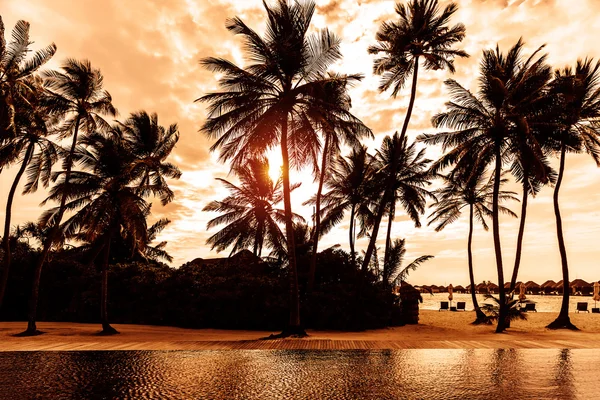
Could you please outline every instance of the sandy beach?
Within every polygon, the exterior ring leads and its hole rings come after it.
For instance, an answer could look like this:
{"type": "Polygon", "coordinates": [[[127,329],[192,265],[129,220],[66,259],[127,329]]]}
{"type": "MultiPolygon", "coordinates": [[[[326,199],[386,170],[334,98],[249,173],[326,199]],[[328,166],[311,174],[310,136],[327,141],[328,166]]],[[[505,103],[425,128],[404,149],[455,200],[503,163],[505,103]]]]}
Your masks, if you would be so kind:
{"type": "Polygon", "coordinates": [[[355,332],[319,331],[308,330],[309,337],[300,339],[259,340],[275,332],[267,331],[241,331],[206,329],[187,329],[170,327],[135,325],[113,325],[122,333],[114,336],[98,336],[99,324],[40,322],[37,328],[46,333],[35,337],[14,337],[26,327],[24,322],[0,322],[0,351],[73,350],[194,350],[229,349],[400,349],[423,348],[427,349],[456,348],[600,348],[600,314],[572,314],[571,319],[581,330],[577,332],[563,330],[553,331],[544,328],[556,315],[552,313],[530,313],[527,321],[516,321],[507,333],[495,335],[493,326],[474,326],[469,324],[474,318],[473,312],[442,312],[421,310],[419,325],[355,332]]]}

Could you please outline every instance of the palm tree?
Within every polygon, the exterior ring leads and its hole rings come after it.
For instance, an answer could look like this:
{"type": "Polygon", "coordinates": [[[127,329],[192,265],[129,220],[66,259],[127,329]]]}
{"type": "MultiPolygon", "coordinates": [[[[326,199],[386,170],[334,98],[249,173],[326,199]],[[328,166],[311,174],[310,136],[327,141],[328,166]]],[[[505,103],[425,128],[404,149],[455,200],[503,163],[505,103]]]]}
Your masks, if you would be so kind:
{"type": "Polygon", "coordinates": [[[399,17],[398,21],[390,22],[383,22],[378,31],[376,37],[378,44],[369,47],[369,54],[383,54],[374,61],[374,73],[383,76],[379,88],[382,92],[392,88],[392,96],[396,97],[412,73],[411,94],[407,111],[401,133],[402,137],[406,134],[415,101],[418,76],[419,62],[423,62],[424,68],[428,70],[448,69],[451,73],[455,73],[454,58],[459,57],[466,57],[470,56],[464,51],[451,48],[456,44],[462,41],[465,35],[465,28],[463,24],[457,24],[451,27],[447,26],[451,17],[457,11],[458,7],[455,3],[450,3],[440,12],[438,0],[411,0],[406,4],[397,3],[395,9],[399,17]]]}
{"type": "MultiPolygon", "coordinates": [[[[314,224],[312,243],[313,245],[308,274],[308,291],[311,291],[314,285],[317,257],[318,244],[321,230],[321,207],[322,191],[329,165],[340,152],[340,144],[345,144],[354,149],[361,148],[360,139],[364,137],[373,138],[371,130],[358,120],[349,120],[337,118],[335,114],[331,115],[327,107],[321,113],[317,113],[314,118],[316,125],[321,127],[321,132],[325,139],[322,151],[322,159],[319,174],[319,182],[315,201],[314,224]]],[[[346,82],[325,82],[324,96],[327,103],[343,105],[348,111],[351,107],[351,99],[347,92],[346,82]]]]}
{"type": "MultiPolygon", "coordinates": [[[[539,67],[545,63],[545,55],[537,56],[541,48],[536,51],[525,61],[522,56],[523,41],[519,40],[505,56],[497,46],[495,50],[484,50],[480,67],[479,94],[475,95],[453,80],[447,80],[446,85],[450,92],[451,101],[445,104],[449,110],[433,117],[432,122],[435,128],[448,127],[456,131],[420,135],[420,140],[428,144],[443,144],[443,151],[449,151],[431,166],[434,171],[438,171],[454,164],[454,175],[469,179],[480,168],[493,164],[492,226],[499,286],[500,306],[501,317],[507,315],[505,296],[503,263],[499,229],[499,201],[501,178],[504,162],[514,156],[512,150],[519,145],[514,141],[520,131],[527,133],[527,119],[535,107],[543,98],[546,81],[544,68],[539,67]]],[[[535,135],[528,135],[532,150],[541,157],[540,145],[536,143],[535,135]]],[[[504,318],[499,318],[496,332],[504,332],[508,321],[504,318]]]]}
{"type": "Polygon", "coordinates": [[[131,185],[139,180],[140,176],[134,165],[138,161],[129,149],[120,129],[115,129],[106,135],[99,133],[89,134],[81,140],[83,147],[76,154],[89,171],[72,171],[69,183],[64,180],[51,189],[49,199],[56,200],[64,196],[63,192],[67,191],[69,200],[64,207],[56,207],[45,212],[41,219],[44,224],[55,217],[62,209],[75,213],[62,224],[60,228],[65,238],[74,238],[91,244],[96,256],[102,253],[101,266],[102,285],[101,296],[101,321],[103,334],[113,334],[118,332],[108,323],[107,303],[108,269],[111,252],[111,241],[126,231],[128,237],[136,238],[133,243],[137,251],[142,252],[148,242],[146,219],[150,206],[142,196],[146,191],[151,190],[150,185],[131,185]]]}
{"type": "Polygon", "coordinates": [[[136,170],[141,171],[141,185],[152,188],[153,194],[159,196],[164,206],[173,200],[174,194],[166,182],[166,178],[179,179],[181,175],[179,168],[166,160],[175,147],[179,139],[179,133],[177,124],[173,124],[167,129],[158,123],[158,115],[154,113],[150,115],[146,111],[133,112],[124,123],[119,123],[125,134],[131,151],[138,160],[135,165],[136,170]]]}
{"type": "MultiPolygon", "coordinates": [[[[475,288],[472,248],[472,243],[474,223],[474,219],[480,222],[485,230],[489,229],[485,219],[493,214],[491,209],[493,196],[493,180],[485,180],[485,175],[482,170],[467,181],[462,181],[451,176],[442,176],[445,185],[436,192],[437,200],[430,206],[436,210],[430,216],[429,225],[436,224],[435,230],[439,232],[452,223],[459,219],[464,209],[468,207],[469,213],[469,228],[467,248],[469,275],[471,288],[475,288]]],[[[470,291],[476,315],[475,325],[486,321],[485,315],[479,307],[474,289],[470,291]]],[[[517,200],[515,192],[507,191],[499,191],[499,201],[510,200],[517,200]]],[[[511,210],[502,206],[497,207],[500,212],[516,217],[511,210]]],[[[501,185],[509,181],[504,177],[501,181],[501,185]]]]}
{"type": "Polygon", "coordinates": [[[210,137],[217,139],[211,150],[220,149],[220,160],[231,162],[234,169],[244,164],[246,160],[263,155],[270,148],[280,145],[282,154],[283,190],[290,285],[290,317],[288,325],[283,334],[304,334],[300,321],[299,292],[293,231],[293,217],[290,194],[290,169],[317,164],[317,153],[319,149],[318,133],[312,115],[325,113],[349,121],[355,119],[343,104],[331,103],[324,92],[327,83],[347,85],[360,79],[361,75],[339,76],[326,76],[327,68],[342,57],[339,51],[340,41],[326,29],[314,34],[308,34],[311,20],[315,10],[315,1],[289,3],[285,0],[278,0],[275,6],[264,5],[268,16],[266,32],[263,38],[238,18],[228,19],[227,28],[232,32],[243,36],[249,65],[243,69],[226,60],[218,58],[209,58],[202,60],[202,64],[213,72],[221,74],[220,82],[221,91],[203,96],[198,101],[209,103],[207,119],[201,130],[210,137]]]}
{"type": "MultiPolygon", "coordinates": [[[[339,156],[331,163],[330,172],[325,179],[324,185],[330,190],[322,196],[324,206],[319,212],[324,215],[320,228],[319,235],[321,236],[327,233],[336,225],[342,221],[346,212],[350,209],[349,243],[352,262],[354,265],[356,257],[355,247],[357,218],[361,225],[359,237],[367,231],[371,214],[369,206],[372,201],[371,186],[373,186],[373,157],[369,154],[365,145],[353,150],[348,157],[339,156]]],[[[311,199],[304,204],[313,204],[316,199],[311,199]]]]}
{"type": "Polygon", "coordinates": [[[63,122],[56,128],[60,139],[71,137],[71,146],[63,161],[62,185],[66,188],[56,200],[60,202],[58,210],[48,222],[50,227],[50,235],[43,245],[43,249],[34,268],[32,287],[28,316],[28,326],[25,334],[31,335],[37,333],[36,322],[36,316],[41,272],[47,257],[60,232],[60,226],[65,210],[65,205],[70,194],[68,189],[73,165],[75,152],[78,141],[79,131],[88,132],[110,128],[102,116],[117,116],[117,111],[112,104],[111,96],[103,87],[103,77],[99,69],[92,68],[91,64],[88,60],[80,61],[72,59],[67,59],[62,66],[62,71],[45,71],[42,75],[44,79],[45,95],[42,102],[49,115],[63,122]]]}
{"type": "Polygon", "coordinates": [[[420,265],[435,257],[431,255],[425,255],[419,257],[405,267],[403,267],[404,258],[406,253],[405,243],[405,239],[395,239],[391,245],[387,261],[387,266],[384,264],[383,282],[386,286],[394,284],[401,285],[402,282],[406,280],[410,272],[416,270],[420,265]]]}
{"type": "Polygon", "coordinates": [[[420,227],[420,214],[424,213],[427,198],[433,198],[432,193],[423,188],[431,184],[430,179],[436,174],[432,174],[428,167],[430,160],[425,159],[425,149],[417,150],[415,143],[409,145],[406,137],[396,132],[392,137],[386,136],[383,140],[380,150],[377,150],[375,158],[377,173],[373,176],[379,187],[380,198],[375,215],[373,229],[362,267],[363,271],[367,270],[374,249],[383,215],[387,210],[388,216],[388,224],[384,260],[388,259],[391,246],[391,228],[395,213],[395,206],[398,201],[409,216],[414,222],[416,227],[420,227]]]}
{"type": "Polygon", "coordinates": [[[45,119],[46,115],[43,108],[39,107],[39,97],[41,93],[41,85],[39,80],[31,78],[25,83],[33,90],[24,94],[14,102],[16,112],[14,120],[16,135],[0,146],[0,171],[6,166],[16,162],[20,162],[20,166],[14,179],[8,194],[5,216],[2,246],[4,253],[2,275],[0,279],[0,308],[2,304],[8,280],[11,263],[10,229],[14,196],[23,175],[26,171],[29,179],[24,189],[24,193],[30,193],[36,191],[40,180],[44,186],[48,186],[52,165],[57,161],[58,155],[55,144],[47,138],[48,132],[45,119]]]}
{"type": "MultiPolygon", "coordinates": [[[[268,173],[270,165],[266,159],[254,159],[249,161],[247,166],[238,168],[234,171],[241,181],[239,187],[224,179],[217,178],[232,194],[220,201],[212,201],[202,211],[217,212],[221,215],[209,221],[207,225],[207,230],[222,224],[227,224],[227,226],[207,239],[207,244],[211,244],[211,250],[216,249],[219,253],[232,245],[231,254],[252,246],[254,255],[260,257],[264,246],[275,249],[284,247],[285,238],[278,224],[285,222],[285,211],[275,207],[282,201],[282,181],[273,182],[268,173]]],[[[295,215],[296,219],[301,220],[301,216],[295,215]]]]}
{"type": "Polygon", "coordinates": [[[35,89],[31,84],[35,82],[29,78],[56,53],[56,45],[52,44],[34,52],[32,56],[28,57],[28,53],[32,51],[29,47],[32,43],[29,38],[30,23],[22,20],[17,21],[11,35],[11,41],[7,42],[4,36],[5,30],[3,22],[0,15],[0,143],[4,140],[18,135],[15,119],[17,112],[17,103],[35,89]]]}
{"type": "Polygon", "coordinates": [[[569,300],[569,270],[559,205],[559,193],[564,175],[566,154],[570,152],[586,152],[594,158],[596,164],[600,166],[600,61],[594,64],[592,59],[579,60],[574,70],[570,67],[556,71],[550,94],[556,99],[557,128],[552,136],[553,150],[559,154],[560,160],[558,175],[554,191],[553,199],[557,230],[557,235],[561,260],[564,287],[560,315],[547,327],[553,329],[565,328],[572,329],[577,329],[571,322],[568,314],[569,300]]]}

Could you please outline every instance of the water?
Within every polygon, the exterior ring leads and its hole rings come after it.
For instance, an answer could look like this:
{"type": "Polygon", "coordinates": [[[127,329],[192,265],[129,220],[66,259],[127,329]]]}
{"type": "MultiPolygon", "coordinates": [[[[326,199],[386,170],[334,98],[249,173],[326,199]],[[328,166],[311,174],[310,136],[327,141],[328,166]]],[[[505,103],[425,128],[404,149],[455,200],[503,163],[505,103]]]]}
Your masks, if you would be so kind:
{"type": "Polygon", "coordinates": [[[374,399],[583,399],[600,398],[597,387],[600,350],[512,350],[470,349],[420,350],[340,351],[227,350],[221,351],[122,351],[98,352],[0,352],[0,399],[229,399],[260,400],[279,399],[374,399]]]}
{"type": "MultiPolygon", "coordinates": [[[[550,312],[559,313],[562,300],[562,296],[552,295],[527,295],[527,299],[536,303],[536,310],[542,312],[550,312]]],[[[429,310],[439,310],[441,301],[448,301],[448,293],[436,293],[433,295],[427,293],[422,294],[423,299],[423,303],[418,306],[422,309],[429,310]]],[[[591,296],[570,296],[569,303],[569,312],[575,312],[577,302],[588,302],[588,310],[595,306],[591,296]]],[[[461,294],[453,293],[453,306],[458,301],[462,301],[466,302],[466,309],[472,311],[473,307],[470,294],[461,294]]],[[[478,294],[477,299],[480,305],[486,302],[492,303],[492,301],[486,300],[483,295],[478,294]]],[[[600,302],[596,303],[600,306],[600,302]]]]}

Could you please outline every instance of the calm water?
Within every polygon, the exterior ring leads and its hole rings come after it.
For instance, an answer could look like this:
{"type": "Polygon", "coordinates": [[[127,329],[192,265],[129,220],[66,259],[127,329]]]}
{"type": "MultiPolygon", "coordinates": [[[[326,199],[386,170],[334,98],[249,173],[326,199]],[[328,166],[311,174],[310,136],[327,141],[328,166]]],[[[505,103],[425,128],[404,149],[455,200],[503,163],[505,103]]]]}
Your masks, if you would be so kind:
{"type": "Polygon", "coordinates": [[[591,399],[600,397],[598,386],[600,350],[424,350],[377,351],[124,351],[102,352],[0,352],[0,399],[245,399],[477,399],[591,399]]]}
{"type": "MultiPolygon", "coordinates": [[[[541,312],[559,312],[561,306],[562,296],[550,295],[541,296],[539,295],[527,295],[527,299],[535,302],[537,310],[541,312]]],[[[437,293],[433,295],[426,293],[422,294],[423,302],[420,306],[421,309],[432,310],[439,310],[441,301],[448,301],[448,293],[437,293]]],[[[577,302],[588,302],[588,307],[589,311],[595,304],[591,296],[570,296],[570,311],[575,312],[577,302]]],[[[453,306],[458,301],[465,301],[467,310],[472,310],[473,308],[470,294],[459,294],[453,293],[453,306]]],[[[480,304],[486,302],[484,295],[477,295],[477,299],[480,304]]],[[[600,302],[596,303],[600,306],[600,302]]]]}

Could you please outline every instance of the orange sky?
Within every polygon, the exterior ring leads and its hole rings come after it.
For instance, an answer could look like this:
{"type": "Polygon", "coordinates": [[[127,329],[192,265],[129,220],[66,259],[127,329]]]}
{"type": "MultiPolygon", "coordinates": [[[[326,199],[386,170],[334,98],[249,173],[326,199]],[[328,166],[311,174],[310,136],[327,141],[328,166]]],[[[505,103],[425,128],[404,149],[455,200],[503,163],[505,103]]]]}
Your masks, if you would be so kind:
{"type": "MultiPolygon", "coordinates": [[[[141,109],[158,113],[161,124],[179,123],[182,138],[172,158],[183,170],[182,179],[171,183],[178,197],[167,207],[154,206],[154,217],[169,217],[173,221],[160,238],[169,241],[168,249],[175,259],[172,265],[177,266],[193,258],[214,256],[204,244],[211,232],[206,232],[206,222],[213,216],[200,210],[210,201],[226,195],[213,178],[227,176],[228,168],[215,162],[217,155],[208,153],[209,141],[197,132],[205,117],[204,106],[193,103],[194,99],[216,88],[216,77],[199,67],[198,60],[206,56],[222,56],[242,63],[241,43],[224,29],[225,18],[237,15],[260,31],[263,25],[264,15],[261,0],[78,0],[2,0],[1,13],[8,31],[19,18],[31,22],[31,38],[40,46],[55,41],[59,50],[50,65],[56,67],[65,57],[86,58],[103,71],[107,88],[124,119],[130,112],[141,109]]],[[[455,79],[474,90],[481,51],[498,43],[505,50],[523,35],[528,52],[546,42],[550,62],[557,67],[573,64],[578,57],[600,57],[597,33],[600,27],[600,2],[592,0],[459,0],[460,9],[453,22],[464,22],[468,34],[462,46],[473,57],[458,61],[455,79]]],[[[344,61],[334,68],[341,72],[363,73],[367,78],[352,91],[353,112],[375,131],[376,140],[367,144],[374,149],[384,136],[400,129],[408,99],[408,89],[394,99],[377,91],[378,78],[371,74],[372,57],[366,53],[380,22],[393,17],[394,1],[370,0],[317,0],[318,10],[313,22],[316,27],[327,27],[343,38],[344,61]]],[[[600,171],[590,157],[569,155],[561,197],[567,248],[573,279],[600,280],[598,237],[600,232],[600,171]]],[[[425,253],[437,257],[410,275],[412,283],[467,284],[466,249],[467,222],[464,218],[438,234],[426,227],[416,230],[403,213],[397,213],[392,236],[407,238],[408,260],[425,253]]],[[[561,279],[550,188],[545,188],[538,197],[530,201],[520,279],[540,281],[561,279]]],[[[416,105],[409,129],[410,138],[431,130],[430,117],[442,109],[447,97],[442,83],[448,73],[425,71],[420,75],[416,105]]],[[[474,244],[475,280],[496,280],[491,233],[477,227],[474,244]]],[[[38,205],[44,193],[16,198],[13,224],[35,219],[42,212],[38,205]]],[[[506,276],[511,274],[518,220],[502,220],[501,230],[506,276]]],[[[311,210],[298,206],[315,190],[306,172],[294,177],[304,185],[292,196],[295,209],[309,219],[311,210]]],[[[347,220],[322,240],[321,249],[338,243],[347,249],[347,220]]],[[[1,199],[3,203],[16,170],[12,169],[0,174],[1,199]]],[[[437,148],[428,152],[430,158],[439,155],[437,148]]],[[[357,242],[358,249],[367,247],[364,239],[357,242]]],[[[0,215],[3,222],[4,210],[1,206],[0,215]]],[[[518,212],[519,203],[511,206],[518,212]]]]}

